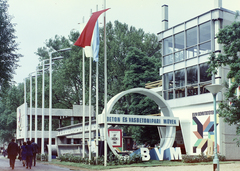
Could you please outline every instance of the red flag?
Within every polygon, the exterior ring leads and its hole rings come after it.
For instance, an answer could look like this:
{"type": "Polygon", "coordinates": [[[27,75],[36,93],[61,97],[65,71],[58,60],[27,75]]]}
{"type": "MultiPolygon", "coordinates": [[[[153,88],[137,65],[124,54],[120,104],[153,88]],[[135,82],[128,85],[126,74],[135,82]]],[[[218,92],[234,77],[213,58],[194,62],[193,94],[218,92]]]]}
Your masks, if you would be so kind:
{"type": "Polygon", "coordinates": [[[93,32],[95,25],[96,22],[98,18],[101,14],[109,9],[110,8],[99,11],[93,13],[87,24],[81,34],[77,41],[74,44],[74,45],[82,47],[89,46],[91,45],[91,43],[93,32]]]}

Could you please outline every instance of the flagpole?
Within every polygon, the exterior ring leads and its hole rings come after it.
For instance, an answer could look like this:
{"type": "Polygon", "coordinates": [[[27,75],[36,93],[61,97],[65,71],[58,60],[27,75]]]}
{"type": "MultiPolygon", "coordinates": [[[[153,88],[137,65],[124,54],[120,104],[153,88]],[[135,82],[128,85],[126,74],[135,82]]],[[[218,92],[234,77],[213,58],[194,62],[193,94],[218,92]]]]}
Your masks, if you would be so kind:
{"type": "MultiPolygon", "coordinates": [[[[96,164],[98,164],[98,159],[97,161],[98,157],[98,59],[96,62],[96,164]]],[[[98,4],[96,7],[96,11],[98,11],[98,4]]]]}
{"type": "Polygon", "coordinates": [[[32,138],[32,73],[29,74],[30,80],[30,137],[29,135],[30,138],[30,142],[32,138]]]}
{"type": "Polygon", "coordinates": [[[38,143],[37,138],[37,77],[38,69],[36,66],[35,77],[35,142],[38,143]]]}
{"type": "MultiPolygon", "coordinates": [[[[92,80],[92,58],[90,55],[89,60],[89,162],[91,159],[91,112],[92,114],[91,105],[91,96],[92,80]]],[[[92,8],[90,11],[90,18],[92,14],[92,8]]]]}
{"type": "MultiPolygon", "coordinates": [[[[83,62],[82,66],[83,82],[83,114],[82,112],[83,116],[83,124],[82,139],[82,154],[83,152],[82,156],[84,159],[85,155],[85,59],[84,48],[82,48],[82,54],[83,62]]],[[[83,24],[84,22],[84,16],[83,18],[83,24]]]]}
{"type": "MultiPolygon", "coordinates": [[[[105,111],[104,120],[104,166],[107,166],[107,62],[106,45],[106,13],[104,13],[104,107],[105,111]]],[[[106,0],[104,0],[104,9],[106,9],[106,0]]]]}

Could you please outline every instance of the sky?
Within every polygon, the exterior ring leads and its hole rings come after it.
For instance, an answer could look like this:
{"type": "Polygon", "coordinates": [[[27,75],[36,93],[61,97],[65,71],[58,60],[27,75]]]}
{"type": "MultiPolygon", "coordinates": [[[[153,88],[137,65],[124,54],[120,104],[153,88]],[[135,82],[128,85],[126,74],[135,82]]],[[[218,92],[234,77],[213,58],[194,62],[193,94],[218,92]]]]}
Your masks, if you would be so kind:
{"type": "MultiPolygon", "coordinates": [[[[28,77],[30,73],[34,72],[39,62],[39,58],[35,53],[39,47],[45,47],[45,42],[56,35],[68,37],[71,30],[79,30],[79,23],[83,22],[83,18],[86,23],[90,17],[91,11],[95,13],[98,5],[98,10],[102,10],[103,6],[104,0],[8,0],[9,7],[8,12],[13,18],[11,22],[16,24],[15,29],[16,30],[15,34],[17,37],[16,41],[19,45],[19,53],[23,55],[18,64],[20,65],[15,71],[13,82],[22,83],[24,78],[28,77]]],[[[156,34],[161,31],[162,11],[162,5],[168,5],[169,19],[169,28],[208,11],[214,8],[214,0],[106,0],[106,8],[111,8],[106,13],[106,22],[113,22],[116,20],[129,25],[127,26],[135,26],[137,29],[142,28],[147,33],[152,33],[156,34]]],[[[222,7],[233,11],[240,10],[240,0],[222,0],[222,7]]],[[[103,15],[101,15],[99,19],[103,22],[103,15]]]]}

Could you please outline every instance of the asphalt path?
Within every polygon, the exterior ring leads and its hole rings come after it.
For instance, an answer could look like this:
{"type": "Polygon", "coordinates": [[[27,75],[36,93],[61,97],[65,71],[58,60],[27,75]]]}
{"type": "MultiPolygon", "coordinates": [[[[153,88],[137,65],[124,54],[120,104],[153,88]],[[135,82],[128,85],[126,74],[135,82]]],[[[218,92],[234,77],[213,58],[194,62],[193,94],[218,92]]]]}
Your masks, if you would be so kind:
{"type": "MultiPolygon", "coordinates": [[[[15,163],[15,167],[14,170],[19,171],[24,171],[28,170],[37,171],[70,171],[71,169],[63,167],[62,167],[51,165],[46,164],[42,163],[38,163],[37,161],[36,166],[32,166],[32,168],[30,169],[26,169],[26,167],[23,167],[22,162],[20,160],[16,159],[15,163]]],[[[6,157],[0,156],[0,171],[8,171],[12,170],[12,169],[9,164],[9,159],[6,157]]]]}

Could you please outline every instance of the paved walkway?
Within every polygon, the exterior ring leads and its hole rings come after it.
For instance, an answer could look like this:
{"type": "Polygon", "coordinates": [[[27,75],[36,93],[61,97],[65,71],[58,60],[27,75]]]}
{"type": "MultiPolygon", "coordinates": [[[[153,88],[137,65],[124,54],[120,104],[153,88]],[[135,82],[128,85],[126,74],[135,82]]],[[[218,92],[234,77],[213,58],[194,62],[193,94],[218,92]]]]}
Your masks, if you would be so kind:
{"type": "MultiPolygon", "coordinates": [[[[115,169],[109,169],[103,171],[157,171],[185,171],[211,171],[213,170],[213,166],[214,165],[210,164],[208,165],[204,165],[184,166],[167,166],[147,167],[131,167],[115,169]]],[[[37,162],[37,165],[32,167],[31,170],[34,171],[71,171],[69,170],[76,171],[97,171],[88,169],[74,167],[68,166],[57,166],[46,163],[37,162]]],[[[240,162],[238,161],[239,162],[234,162],[230,164],[220,164],[220,170],[223,171],[240,171],[240,162]]],[[[2,156],[0,156],[0,171],[8,171],[12,170],[9,165],[9,159],[5,158],[2,156]]],[[[16,160],[15,165],[15,169],[13,169],[19,171],[23,171],[30,170],[22,166],[22,162],[18,160],[16,160]]]]}
{"type": "MultiPolygon", "coordinates": [[[[57,166],[40,163],[37,163],[36,166],[32,166],[31,170],[34,171],[68,171],[72,170],[70,168],[57,166]]],[[[0,156],[0,171],[8,171],[12,170],[12,169],[9,164],[9,159],[5,157],[5,158],[2,156],[0,156]]],[[[17,159],[16,159],[15,163],[15,167],[14,170],[19,171],[24,171],[29,170],[31,169],[26,169],[26,167],[23,167],[22,162],[17,159]]]]}

